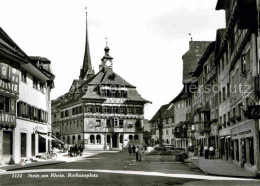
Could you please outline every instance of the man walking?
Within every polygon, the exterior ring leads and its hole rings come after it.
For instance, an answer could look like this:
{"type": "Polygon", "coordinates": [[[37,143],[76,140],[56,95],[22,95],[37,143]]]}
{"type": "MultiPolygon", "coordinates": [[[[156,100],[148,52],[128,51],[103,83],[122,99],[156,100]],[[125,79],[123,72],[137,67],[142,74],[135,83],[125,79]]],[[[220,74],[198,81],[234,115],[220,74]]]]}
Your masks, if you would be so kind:
{"type": "Polygon", "coordinates": [[[133,156],[135,154],[136,150],[135,144],[134,146],[133,144],[132,150],[133,156]]]}
{"type": "Polygon", "coordinates": [[[137,146],[135,150],[136,156],[136,161],[140,160],[138,159],[139,147],[137,146]]]}
{"type": "Polygon", "coordinates": [[[209,153],[207,145],[205,145],[204,150],[205,155],[205,159],[208,159],[209,153]]]}
{"type": "Polygon", "coordinates": [[[209,151],[210,159],[214,159],[214,150],[213,146],[210,146],[209,151]]]}

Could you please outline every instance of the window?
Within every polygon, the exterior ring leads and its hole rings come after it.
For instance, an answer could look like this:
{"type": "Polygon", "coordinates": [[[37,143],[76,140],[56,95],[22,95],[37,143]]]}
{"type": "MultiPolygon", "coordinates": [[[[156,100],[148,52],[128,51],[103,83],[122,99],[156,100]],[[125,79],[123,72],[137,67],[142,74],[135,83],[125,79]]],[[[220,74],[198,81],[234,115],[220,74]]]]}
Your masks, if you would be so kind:
{"type": "Polygon", "coordinates": [[[126,112],[126,107],[120,107],[120,112],[121,114],[125,114],[126,112]]]}
{"type": "Polygon", "coordinates": [[[142,109],[143,108],[138,107],[135,109],[136,111],[135,110],[136,114],[140,114],[139,115],[143,114],[142,109]]]}
{"type": "Polygon", "coordinates": [[[111,90],[111,97],[115,98],[116,96],[116,90],[111,90]]]}
{"type": "Polygon", "coordinates": [[[107,106],[105,106],[104,109],[104,113],[110,113],[110,108],[107,106]]]}
{"type": "Polygon", "coordinates": [[[26,71],[22,70],[21,71],[21,80],[26,83],[27,81],[27,75],[26,71]]]}
{"type": "Polygon", "coordinates": [[[138,135],[134,135],[135,144],[136,143],[138,143],[139,136],[138,135]]]}
{"type": "Polygon", "coordinates": [[[112,108],[113,113],[118,113],[118,107],[114,106],[112,108]]]}
{"type": "Polygon", "coordinates": [[[33,78],[33,88],[37,89],[38,87],[37,88],[38,84],[38,80],[34,77],[33,78]]]}
{"type": "Polygon", "coordinates": [[[95,137],[92,133],[92,135],[90,135],[90,143],[95,144],[95,137]]]}
{"type": "Polygon", "coordinates": [[[43,94],[44,92],[44,83],[41,83],[40,81],[40,90],[43,94]]]}
{"type": "Polygon", "coordinates": [[[123,90],[121,90],[121,97],[123,98],[127,98],[127,91],[123,90]]]}
{"type": "Polygon", "coordinates": [[[87,108],[87,112],[92,113],[93,111],[93,107],[92,106],[88,106],[87,108]]]}
{"type": "Polygon", "coordinates": [[[98,135],[97,134],[96,139],[97,144],[101,144],[101,137],[102,136],[98,135]]]}
{"type": "Polygon", "coordinates": [[[111,127],[111,120],[109,119],[107,120],[106,121],[106,127],[109,128],[111,127]]]}
{"type": "Polygon", "coordinates": [[[119,128],[123,128],[123,126],[124,120],[119,120],[119,128]]]}
{"type": "Polygon", "coordinates": [[[4,96],[0,96],[0,110],[3,114],[3,112],[8,112],[6,113],[10,112],[10,98],[4,96]]]}
{"type": "Polygon", "coordinates": [[[95,110],[96,108],[96,113],[101,113],[101,106],[96,106],[96,107],[95,110]]]}
{"type": "Polygon", "coordinates": [[[166,135],[168,135],[168,130],[166,130],[166,135]]]}
{"type": "Polygon", "coordinates": [[[134,108],[133,107],[129,107],[128,110],[129,115],[130,114],[134,114],[134,108]]]}

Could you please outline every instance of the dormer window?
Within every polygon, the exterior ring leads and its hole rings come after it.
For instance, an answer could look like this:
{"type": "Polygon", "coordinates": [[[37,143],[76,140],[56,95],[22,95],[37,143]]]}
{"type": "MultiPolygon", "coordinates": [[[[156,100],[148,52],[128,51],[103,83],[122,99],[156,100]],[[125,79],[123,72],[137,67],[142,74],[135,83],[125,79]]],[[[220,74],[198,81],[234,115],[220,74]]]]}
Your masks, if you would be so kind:
{"type": "Polygon", "coordinates": [[[112,74],[108,77],[109,80],[114,81],[115,81],[115,74],[114,73],[112,74]]]}

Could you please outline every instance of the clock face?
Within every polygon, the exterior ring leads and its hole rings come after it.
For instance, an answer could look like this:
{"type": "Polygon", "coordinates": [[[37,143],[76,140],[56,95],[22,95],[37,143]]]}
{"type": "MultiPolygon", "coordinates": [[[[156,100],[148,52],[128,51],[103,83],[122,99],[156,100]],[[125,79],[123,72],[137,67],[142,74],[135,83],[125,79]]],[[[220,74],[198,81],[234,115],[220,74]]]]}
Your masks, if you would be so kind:
{"type": "Polygon", "coordinates": [[[110,67],[112,66],[112,62],[111,61],[107,61],[106,64],[109,68],[110,67]]]}

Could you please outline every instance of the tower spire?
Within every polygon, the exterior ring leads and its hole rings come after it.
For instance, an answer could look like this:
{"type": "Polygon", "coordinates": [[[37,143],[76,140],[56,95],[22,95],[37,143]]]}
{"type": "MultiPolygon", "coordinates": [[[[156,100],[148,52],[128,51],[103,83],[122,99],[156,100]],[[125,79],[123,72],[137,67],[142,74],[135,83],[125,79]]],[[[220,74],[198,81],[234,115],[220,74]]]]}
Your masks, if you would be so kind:
{"type": "MultiPolygon", "coordinates": [[[[89,43],[88,36],[88,32],[87,15],[87,10],[86,13],[86,32],[85,47],[85,51],[83,63],[80,73],[79,79],[84,80],[88,79],[93,75],[95,74],[93,69],[92,66],[90,54],[89,43]]],[[[84,8],[87,9],[87,8],[88,7],[84,8]]]]}

